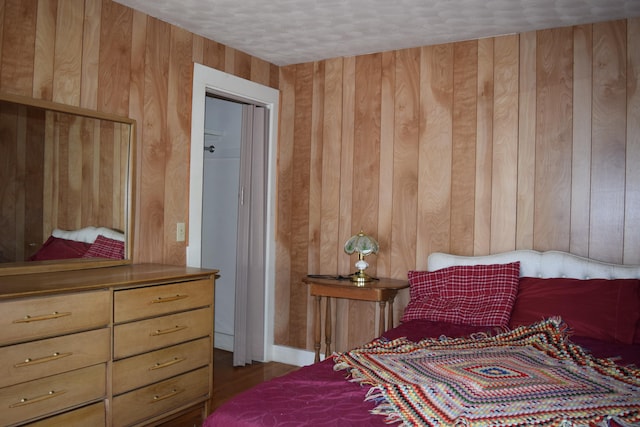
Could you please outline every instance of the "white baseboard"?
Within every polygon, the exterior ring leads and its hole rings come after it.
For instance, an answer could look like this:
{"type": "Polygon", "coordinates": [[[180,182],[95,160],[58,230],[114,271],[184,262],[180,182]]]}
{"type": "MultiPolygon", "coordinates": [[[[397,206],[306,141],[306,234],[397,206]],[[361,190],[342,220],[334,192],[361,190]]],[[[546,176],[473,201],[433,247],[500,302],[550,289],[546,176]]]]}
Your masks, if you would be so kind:
{"type": "Polygon", "coordinates": [[[234,342],[234,336],[232,335],[216,332],[214,334],[214,347],[220,349],[227,351],[233,352],[234,342]]]}
{"type": "MultiPolygon", "coordinates": [[[[315,355],[313,351],[304,350],[291,347],[277,345],[273,345],[271,348],[270,356],[267,361],[272,361],[297,366],[302,366],[309,365],[314,363],[315,355]]],[[[214,347],[223,350],[233,352],[234,340],[234,336],[227,334],[215,332],[214,337],[214,347]]],[[[321,360],[325,357],[322,352],[320,355],[321,360]]]]}
{"type": "MultiPolygon", "coordinates": [[[[273,345],[271,349],[271,360],[277,362],[297,366],[302,366],[309,365],[314,363],[315,353],[311,351],[304,350],[278,345],[273,345]]],[[[321,353],[321,359],[325,356],[321,353]]]]}

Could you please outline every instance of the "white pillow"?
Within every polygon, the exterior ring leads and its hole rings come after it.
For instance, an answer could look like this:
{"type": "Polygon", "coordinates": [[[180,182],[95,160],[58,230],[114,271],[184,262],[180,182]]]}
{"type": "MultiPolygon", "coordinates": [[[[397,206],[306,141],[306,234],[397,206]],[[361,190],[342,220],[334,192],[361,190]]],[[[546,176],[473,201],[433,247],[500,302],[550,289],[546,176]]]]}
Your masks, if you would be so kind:
{"type": "Polygon", "coordinates": [[[124,234],[112,229],[104,227],[96,227],[90,226],[81,229],[73,230],[68,230],[54,229],[52,233],[53,237],[82,242],[91,244],[94,243],[99,234],[108,238],[124,242],[125,238],[124,234]]]}

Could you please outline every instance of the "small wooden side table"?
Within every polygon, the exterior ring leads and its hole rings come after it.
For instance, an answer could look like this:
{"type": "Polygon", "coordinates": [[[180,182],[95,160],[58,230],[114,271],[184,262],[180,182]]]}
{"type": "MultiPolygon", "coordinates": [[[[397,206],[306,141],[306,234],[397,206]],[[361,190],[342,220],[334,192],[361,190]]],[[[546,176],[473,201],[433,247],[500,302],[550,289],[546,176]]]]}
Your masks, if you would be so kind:
{"type": "Polygon", "coordinates": [[[378,336],[383,334],[387,329],[393,327],[393,302],[399,290],[409,287],[408,280],[403,280],[383,278],[362,284],[357,284],[347,279],[324,278],[314,277],[306,277],[302,281],[310,287],[310,294],[315,297],[314,314],[315,362],[320,361],[321,333],[321,299],[326,297],[325,330],[325,354],[331,354],[331,310],[330,298],[342,298],[346,299],[379,302],[380,307],[378,336]],[[385,319],[385,307],[388,313],[385,319]]]}

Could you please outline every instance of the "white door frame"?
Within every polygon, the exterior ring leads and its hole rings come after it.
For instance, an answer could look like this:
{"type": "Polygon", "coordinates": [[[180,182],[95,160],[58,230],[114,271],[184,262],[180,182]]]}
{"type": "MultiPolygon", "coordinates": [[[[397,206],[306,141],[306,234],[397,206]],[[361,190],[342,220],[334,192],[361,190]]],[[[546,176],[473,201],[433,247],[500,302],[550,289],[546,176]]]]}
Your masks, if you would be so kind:
{"type": "Polygon", "coordinates": [[[268,161],[267,182],[267,209],[265,245],[266,258],[265,263],[264,340],[263,344],[265,361],[273,361],[273,352],[275,292],[275,244],[276,166],[279,104],[279,91],[275,89],[198,64],[194,63],[192,102],[191,149],[189,195],[189,233],[186,260],[188,266],[201,267],[202,203],[203,185],[205,98],[207,93],[217,94],[225,97],[266,107],[269,112],[267,150],[268,161]]]}

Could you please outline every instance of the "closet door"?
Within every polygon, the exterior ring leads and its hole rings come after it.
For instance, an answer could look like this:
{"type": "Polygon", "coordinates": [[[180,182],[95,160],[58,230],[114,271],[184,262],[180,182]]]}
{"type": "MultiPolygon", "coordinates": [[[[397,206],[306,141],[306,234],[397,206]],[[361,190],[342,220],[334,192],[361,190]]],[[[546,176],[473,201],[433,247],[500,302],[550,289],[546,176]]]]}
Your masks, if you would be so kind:
{"type": "Polygon", "coordinates": [[[234,345],[233,360],[234,366],[241,366],[256,360],[264,360],[263,345],[265,337],[264,322],[265,276],[265,240],[267,173],[266,159],[267,123],[267,109],[253,105],[244,105],[243,110],[243,124],[240,175],[240,189],[238,217],[236,280],[236,302],[234,322],[234,345]]]}

